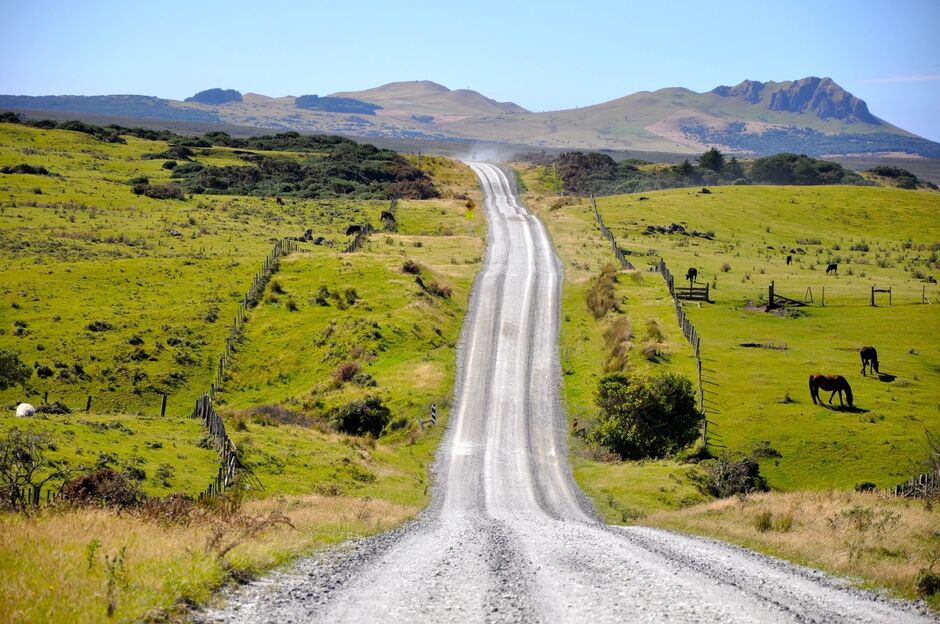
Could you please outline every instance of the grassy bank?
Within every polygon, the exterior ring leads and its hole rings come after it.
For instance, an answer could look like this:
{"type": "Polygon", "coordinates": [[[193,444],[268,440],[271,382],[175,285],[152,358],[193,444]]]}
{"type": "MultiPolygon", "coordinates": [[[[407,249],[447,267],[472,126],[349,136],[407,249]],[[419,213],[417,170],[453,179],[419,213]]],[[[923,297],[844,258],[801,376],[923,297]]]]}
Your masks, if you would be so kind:
{"type": "MultiPolygon", "coordinates": [[[[843,576],[859,579],[864,586],[890,589],[899,595],[909,598],[918,598],[917,581],[924,570],[936,569],[940,546],[936,529],[940,524],[940,511],[922,501],[899,499],[885,499],[873,494],[828,490],[757,494],[742,498],[730,498],[680,510],[655,513],[639,521],[644,525],[682,531],[716,538],[843,576]]],[[[929,602],[934,609],[940,608],[940,595],[935,595],[929,602]]]]}
{"type": "MultiPolygon", "coordinates": [[[[243,576],[258,573],[324,546],[386,530],[416,515],[418,507],[358,498],[307,496],[291,496],[249,502],[245,511],[256,516],[280,510],[294,526],[280,525],[241,543],[222,557],[210,543],[220,525],[219,521],[201,521],[188,524],[161,522],[103,510],[47,511],[35,517],[0,516],[0,574],[5,580],[0,586],[0,620],[7,622],[49,622],[64,623],[127,622],[161,618],[203,602],[232,575],[243,576]],[[113,614],[108,614],[109,601],[113,606],[113,614]]],[[[233,527],[222,541],[238,538],[233,527]]]]}

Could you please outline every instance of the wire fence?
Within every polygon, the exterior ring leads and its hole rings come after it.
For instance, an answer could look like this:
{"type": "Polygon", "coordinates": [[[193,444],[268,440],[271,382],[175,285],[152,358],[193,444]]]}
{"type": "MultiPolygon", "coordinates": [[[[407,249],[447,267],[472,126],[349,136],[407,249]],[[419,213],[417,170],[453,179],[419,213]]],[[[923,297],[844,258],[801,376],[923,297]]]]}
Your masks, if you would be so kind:
{"type": "Polygon", "coordinates": [[[597,208],[595,197],[592,192],[590,199],[595,218],[601,232],[610,243],[614,254],[624,269],[635,270],[635,268],[629,260],[627,260],[623,252],[619,247],[611,231],[605,225],[597,208]]]}
{"type": "Polygon", "coordinates": [[[209,485],[199,496],[200,500],[206,497],[219,495],[234,483],[238,471],[242,469],[237,448],[228,435],[223,422],[212,404],[223,383],[225,372],[248,318],[248,311],[259,302],[270,279],[278,270],[282,257],[299,249],[297,240],[286,238],[277,241],[272,250],[265,258],[260,269],[256,274],[249,289],[240,302],[238,310],[226,339],[224,348],[219,358],[214,378],[208,391],[198,397],[190,417],[201,421],[220,456],[220,462],[217,475],[209,485]]]}
{"type": "MultiPolygon", "coordinates": [[[[693,349],[696,369],[696,385],[699,410],[703,417],[702,426],[702,443],[707,449],[708,443],[708,420],[704,397],[704,388],[702,376],[701,343],[700,335],[688,318],[680,301],[680,288],[676,288],[674,279],[665,262],[661,259],[653,269],[662,275],[672,299],[678,324],[684,337],[693,349]]],[[[629,270],[635,270],[634,266],[628,261],[624,255],[611,231],[606,227],[598,210],[595,198],[592,193],[590,199],[596,221],[602,233],[608,240],[616,257],[620,262],[622,267],[629,270]]],[[[690,286],[687,298],[693,298],[708,301],[708,286],[706,285],[702,294],[697,293],[701,289],[696,289],[690,286]]]]}

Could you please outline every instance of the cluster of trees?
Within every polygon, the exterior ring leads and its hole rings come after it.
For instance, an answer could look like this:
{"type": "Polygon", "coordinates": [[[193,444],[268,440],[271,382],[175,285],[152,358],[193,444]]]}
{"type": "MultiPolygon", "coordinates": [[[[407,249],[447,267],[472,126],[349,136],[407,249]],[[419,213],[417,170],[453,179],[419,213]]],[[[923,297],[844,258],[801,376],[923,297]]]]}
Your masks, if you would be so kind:
{"type": "Polygon", "coordinates": [[[381,106],[352,98],[334,97],[327,96],[321,97],[314,95],[304,95],[295,98],[295,105],[300,108],[329,112],[363,114],[368,115],[374,115],[376,111],[382,109],[381,106]]]}
{"type": "Polygon", "coordinates": [[[199,92],[183,101],[188,102],[193,102],[214,105],[218,105],[233,102],[238,102],[242,101],[242,95],[239,91],[232,89],[227,89],[213,88],[199,92]]]}
{"type": "Polygon", "coordinates": [[[250,153],[240,155],[252,165],[218,167],[189,162],[168,166],[178,184],[153,186],[141,178],[130,181],[136,193],[163,199],[182,197],[183,192],[202,194],[282,195],[309,198],[347,197],[361,199],[386,199],[394,197],[409,199],[437,198],[440,194],[429,177],[396,152],[332,135],[303,135],[293,132],[236,139],[224,132],[208,132],[200,137],[178,135],[171,132],[111,125],[106,127],[95,126],[78,121],[56,122],[49,120],[25,121],[14,113],[0,113],[0,123],[20,123],[37,127],[85,132],[105,141],[125,142],[123,135],[170,142],[168,149],[145,155],[144,158],[189,161],[196,155],[194,148],[228,147],[245,150],[311,152],[304,162],[278,157],[271,157],[250,153]]]}
{"type": "Polygon", "coordinates": [[[414,199],[424,199],[440,196],[430,178],[394,151],[378,149],[374,146],[343,140],[334,142],[328,147],[323,145],[319,151],[302,162],[287,158],[245,154],[241,156],[252,164],[248,166],[203,166],[196,163],[189,163],[174,167],[172,177],[178,180],[183,190],[193,193],[255,195],[277,195],[309,198],[352,197],[363,199],[385,199],[395,197],[414,199]]]}
{"type": "Polygon", "coordinates": [[[898,188],[907,189],[928,188],[934,190],[938,190],[938,186],[932,182],[920,179],[914,174],[907,170],[893,166],[876,166],[868,170],[868,173],[889,180],[892,184],[898,188]]]}
{"type": "Polygon", "coordinates": [[[696,159],[694,164],[688,160],[673,166],[658,166],[646,161],[631,159],[618,162],[606,154],[598,153],[567,152],[553,158],[540,154],[528,154],[523,158],[552,168],[561,180],[564,191],[578,195],[594,194],[605,195],[640,192],[663,189],[707,185],[767,183],[807,185],[828,184],[870,184],[864,178],[836,163],[795,154],[780,154],[751,161],[740,161],[735,157],[728,158],[719,149],[711,148],[696,159]]]}

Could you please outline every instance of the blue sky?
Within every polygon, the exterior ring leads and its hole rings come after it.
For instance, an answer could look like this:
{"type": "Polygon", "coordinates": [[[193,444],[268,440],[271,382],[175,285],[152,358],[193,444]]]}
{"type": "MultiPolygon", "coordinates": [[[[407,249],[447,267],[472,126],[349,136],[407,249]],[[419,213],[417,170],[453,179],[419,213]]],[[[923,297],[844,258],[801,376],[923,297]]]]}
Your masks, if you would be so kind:
{"type": "Polygon", "coordinates": [[[940,142],[940,0],[739,2],[666,0],[658,2],[413,2],[227,1],[0,1],[0,52],[4,61],[0,76],[0,93],[33,95],[134,93],[181,99],[208,87],[233,88],[276,96],[363,89],[398,80],[430,79],[453,88],[473,88],[495,99],[513,101],[534,111],[589,105],[639,91],[679,85],[700,91],[746,79],[787,80],[811,75],[828,76],[867,102],[874,115],[940,142]]]}

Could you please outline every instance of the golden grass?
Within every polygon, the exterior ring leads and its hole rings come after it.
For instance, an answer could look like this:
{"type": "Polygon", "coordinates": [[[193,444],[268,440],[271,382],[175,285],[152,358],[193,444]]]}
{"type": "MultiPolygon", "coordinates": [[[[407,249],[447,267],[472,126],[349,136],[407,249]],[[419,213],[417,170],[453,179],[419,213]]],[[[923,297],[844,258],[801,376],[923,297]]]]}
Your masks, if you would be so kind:
{"type": "Polygon", "coordinates": [[[258,514],[279,510],[287,516],[295,528],[279,525],[230,551],[224,563],[204,550],[213,525],[204,521],[188,526],[156,523],[130,515],[101,510],[48,511],[34,517],[4,516],[0,518],[0,622],[30,622],[80,623],[138,621],[148,614],[172,611],[182,605],[204,602],[228,577],[230,570],[240,573],[257,573],[333,543],[386,530],[416,515],[418,508],[376,500],[341,497],[299,496],[264,499],[245,503],[245,513],[258,514]],[[109,575],[114,579],[115,612],[110,619],[107,613],[109,575]],[[114,574],[108,574],[108,558],[118,557],[124,548],[124,564],[113,564],[114,574]]]}
{"type": "MultiPolygon", "coordinates": [[[[918,572],[933,565],[938,570],[940,562],[940,511],[923,500],[884,498],[872,493],[826,490],[755,494],[742,498],[728,498],[675,511],[658,512],[643,519],[641,524],[713,537],[834,573],[863,579],[865,585],[888,588],[906,597],[916,597],[915,585],[918,572]]],[[[931,601],[933,608],[939,607],[936,595],[931,601]]]]}

